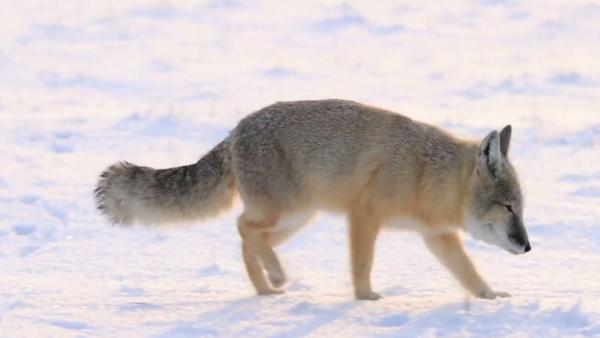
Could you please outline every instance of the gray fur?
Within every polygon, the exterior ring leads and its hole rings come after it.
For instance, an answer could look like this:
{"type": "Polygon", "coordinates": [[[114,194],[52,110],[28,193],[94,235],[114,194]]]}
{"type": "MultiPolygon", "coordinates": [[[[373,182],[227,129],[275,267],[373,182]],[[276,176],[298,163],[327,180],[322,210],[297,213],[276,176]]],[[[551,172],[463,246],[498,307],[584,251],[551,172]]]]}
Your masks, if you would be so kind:
{"type": "Polygon", "coordinates": [[[152,168],[139,166],[126,162],[121,162],[111,166],[101,174],[95,193],[97,206],[112,222],[122,224],[130,224],[136,221],[149,224],[180,220],[199,218],[210,216],[231,203],[233,196],[230,167],[229,144],[226,139],[194,164],[174,168],[157,170],[152,168]]]}
{"type": "Polygon", "coordinates": [[[279,287],[286,281],[285,274],[273,248],[298,230],[314,210],[327,209],[345,212],[348,216],[352,272],[356,298],[374,300],[381,296],[371,290],[370,277],[375,242],[380,226],[397,220],[401,227],[408,227],[421,233],[427,246],[469,291],[481,298],[505,297],[507,293],[493,291],[478,274],[463,248],[458,231],[465,230],[473,236],[516,254],[527,252],[531,249],[523,223],[523,204],[517,176],[507,157],[511,133],[510,125],[500,132],[492,131],[481,143],[456,138],[440,129],[382,109],[344,100],[281,102],[264,108],[242,119],[229,136],[195,164],[177,168],[157,170],[125,163],[114,164],[101,175],[96,194],[98,208],[115,223],[128,224],[137,221],[147,224],[161,222],[196,219],[212,215],[230,206],[236,189],[244,203],[244,211],[238,219],[238,230],[242,239],[242,254],[248,275],[259,295],[283,293],[279,287]],[[287,224],[290,217],[298,221],[287,224]]]}
{"type": "Polygon", "coordinates": [[[459,166],[463,150],[457,140],[440,130],[391,112],[350,101],[340,100],[320,100],[276,103],[244,118],[232,133],[232,161],[237,184],[245,203],[249,201],[255,204],[277,204],[279,208],[288,209],[299,203],[298,196],[303,196],[307,201],[313,197],[304,194],[318,195],[319,191],[308,189],[314,179],[324,183],[323,188],[328,190],[327,183],[361,179],[360,174],[364,167],[383,167],[382,175],[394,180],[413,181],[420,175],[436,175],[437,171],[459,166]],[[417,173],[410,164],[418,156],[425,173],[417,173]]]}
{"type": "Polygon", "coordinates": [[[522,253],[523,248],[529,245],[528,235],[523,223],[523,198],[515,170],[508,160],[508,148],[510,143],[511,127],[507,126],[499,134],[495,131],[489,134],[480,145],[479,152],[479,160],[477,166],[478,179],[474,182],[472,212],[478,221],[477,225],[467,225],[467,229],[477,238],[502,247],[508,251],[515,254],[522,253]]]}
{"type": "MultiPolygon", "coordinates": [[[[246,217],[259,220],[273,215],[313,209],[347,210],[368,183],[374,187],[373,200],[408,205],[437,204],[441,208],[402,211],[421,222],[438,224],[444,213],[452,213],[463,204],[464,185],[469,185],[468,212],[481,224],[489,211],[498,206],[498,202],[514,204],[515,220],[499,237],[517,238],[516,243],[527,243],[527,236],[522,223],[522,199],[516,174],[506,158],[512,129],[508,125],[501,132],[493,131],[478,145],[458,139],[440,129],[385,110],[350,101],[332,100],[281,102],[266,107],[242,119],[229,137],[195,164],[171,169],[156,170],[125,163],[113,165],[102,174],[96,192],[98,208],[116,223],[128,224],[137,220],[143,223],[154,223],[202,218],[229,207],[236,188],[244,201],[246,217]],[[468,184],[474,169],[482,176],[468,184]],[[475,167],[469,164],[472,148],[475,155],[475,167]]],[[[489,235],[489,230],[467,226],[469,233],[489,235]]],[[[447,222],[463,222],[461,217],[446,217],[447,222]]],[[[504,249],[510,245],[502,242],[504,249]]]]}

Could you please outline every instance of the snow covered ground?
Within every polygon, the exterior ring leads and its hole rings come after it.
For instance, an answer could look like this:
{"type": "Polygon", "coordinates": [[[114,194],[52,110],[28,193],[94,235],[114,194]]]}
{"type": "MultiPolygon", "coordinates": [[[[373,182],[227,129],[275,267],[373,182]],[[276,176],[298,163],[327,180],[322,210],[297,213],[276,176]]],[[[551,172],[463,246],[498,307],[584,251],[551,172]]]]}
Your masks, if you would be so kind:
{"type": "Polygon", "coordinates": [[[600,335],[600,4],[592,1],[527,1],[494,0],[433,2],[359,1],[108,1],[1,1],[0,6],[0,337],[186,337],[219,336],[294,337],[298,336],[553,337],[600,335]],[[467,245],[483,274],[494,288],[512,293],[512,298],[492,301],[470,300],[412,233],[385,232],[379,241],[373,281],[385,298],[376,302],[354,302],[350,288],[344,220],[339,215],[321,215],[311,226],[278,250],[292,280],[284,296],[256,298],[245,276],[234,221],[240,209],[202,224],[156,229],[111,227],[94,209],[92,191],[101,170],[118,159],[155,167],[167,167],[191,163],[223,138],[240,117],[275,101],[332,97],[351,99],[391,109],[469,137],[482,137],[490,130],[513,124],[512,158],[521,176],[527,203],[525,218],[534,250],[520,257],[467,239],[467,245]]]}

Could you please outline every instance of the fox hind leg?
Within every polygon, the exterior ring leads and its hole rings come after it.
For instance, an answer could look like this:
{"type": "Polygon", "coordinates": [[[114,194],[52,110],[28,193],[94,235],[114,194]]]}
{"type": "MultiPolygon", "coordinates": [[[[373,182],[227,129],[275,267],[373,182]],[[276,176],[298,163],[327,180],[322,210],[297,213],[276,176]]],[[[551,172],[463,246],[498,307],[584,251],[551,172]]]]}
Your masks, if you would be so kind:
{"type": "MultiPolygon", "coordinates": [[[[308,212],[289,214],[281,218],[275,229],[264,234],[268,245],[272,248],[286,241],[300,230],[311,219],[315,212],[306,211],[308,212]]],[[[275,287],[279,287],[286,283],[287,280],[285,275],[276,270],[270,270],[267,268],[268,277],[271,283],[275,287]]]]}
{"type": "Polygon", "coordinates": [[[267,240],[267,234],[273,231],[277,221],[277,217],[271,217],[258,221],[250,219],[246,214],[242,214],[238,220],[238,228],[242,241],[242,252],[244,261],[248,275],[254,287],[259,295],[263,295],[283,293],[283,290],[271,287],[267,281],[263,272],[263,268],[267,271],[269,278],[275,287],[280,286],[285,282],[285,274],[278,258],[267,240]]]}
{"type": "Polygon", "coordinates": [[[266,295],[283,293],[283,291],[279,289],[275,289],[270,286],[265,278],[263,271],[262,265],[257,255],[255,255],[246,243],[242,243],[242,251],[243,259],[246,269],[248,275],[258,295],[266,295]]]}

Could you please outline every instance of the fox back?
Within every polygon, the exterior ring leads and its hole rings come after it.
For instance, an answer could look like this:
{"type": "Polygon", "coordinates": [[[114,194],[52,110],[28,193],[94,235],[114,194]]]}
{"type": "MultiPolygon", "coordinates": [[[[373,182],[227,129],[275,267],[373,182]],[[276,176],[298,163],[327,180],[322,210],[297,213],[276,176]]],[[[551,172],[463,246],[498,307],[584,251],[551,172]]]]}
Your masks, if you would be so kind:
{"type": "Polygon", "coordinates": [[[472,147],[466,142],[459,140],[439,129],[391,112],[349,101],[326,100],[277,103],[247,117],[241,121],[231,135],[232,159],[236,180],[245,203],[257,199],[256,204],[269,202],[271,208],[295,209],[302,208],[325,208],[347,210],[360,198],[378,200],[375,207],[388,216],[403,214],[419,217],[428,223],[461,223],[461,205],[466,199],[464,186],[470,173],[465,171],[472,160],[467,154],[472,147]]]}

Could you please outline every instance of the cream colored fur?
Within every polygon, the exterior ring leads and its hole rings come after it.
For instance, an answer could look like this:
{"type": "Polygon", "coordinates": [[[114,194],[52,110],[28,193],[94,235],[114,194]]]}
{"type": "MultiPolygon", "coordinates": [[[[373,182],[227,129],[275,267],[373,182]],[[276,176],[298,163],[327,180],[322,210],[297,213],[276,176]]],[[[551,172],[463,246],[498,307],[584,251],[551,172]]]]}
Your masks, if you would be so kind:
{"type": "Polygon", "coordinates": [[[119,221],[118,211],[126,215],[125,220],[145,220],[156,215],[172,219],[202,217],[228,207],[233,193],[239,192],[245,209],[237,224],[242,241],[242,254],[248,275],[257,293],[263,295],[280,293],[287,277],[273,248],[302,228],[316,210],[331,210],[344,213],[348,216],[352,274],[355,298],[373,300],[381,298],[372,288],[370,277],[376,240],[381,230],[390,227],[415,231],[422,236],[428,248],[464,287],[476,296],[489,299],[508,294],[493,291],[478,273],[463,247],[460,232],[466,230],[513,253],[525,253],[530,247],[522,220],[522,200],[516,174],[507,157],[511,128],[506,126],[501,133],[493,131],[482,142],[459,139],[437,128],[391,112],[350,101],[324,100],[280,103],[267,107],[243,119],[228,138],[195,165],[174,169],[156,178],[150,168],[144,168],[142,178],[157,182],[149,187],[135,180],[132,171],[117,175],[115,168],[104,175],[99,201],[108,215],[119,221]],[[135,209],[119,209],[115,201],[135,205],[135,209]],[[140,191],[151,196],[142,198],[135,194],[140,191]]]}

